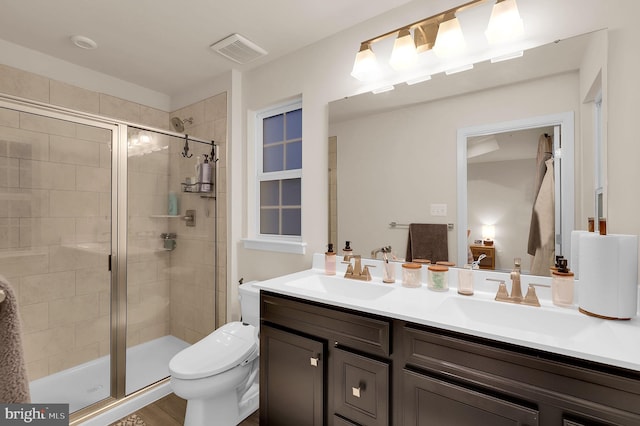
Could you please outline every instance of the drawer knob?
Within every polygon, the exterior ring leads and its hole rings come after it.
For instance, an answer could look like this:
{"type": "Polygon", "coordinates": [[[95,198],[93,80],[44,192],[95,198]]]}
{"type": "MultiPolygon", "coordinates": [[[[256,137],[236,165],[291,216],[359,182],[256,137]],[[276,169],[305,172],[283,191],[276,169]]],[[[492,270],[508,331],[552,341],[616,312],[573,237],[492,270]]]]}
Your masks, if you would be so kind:
{"type": "Polygon", "coordinates": [[[310,357],[310,365],[314,367],[317,367],[318,365],[319,358],[317,357],[310,357]]]}
{"type": "Polygon", "coordinates": [[[360,398],[361,387],[352,387],[352,395],[357,398],[360,398]]]}

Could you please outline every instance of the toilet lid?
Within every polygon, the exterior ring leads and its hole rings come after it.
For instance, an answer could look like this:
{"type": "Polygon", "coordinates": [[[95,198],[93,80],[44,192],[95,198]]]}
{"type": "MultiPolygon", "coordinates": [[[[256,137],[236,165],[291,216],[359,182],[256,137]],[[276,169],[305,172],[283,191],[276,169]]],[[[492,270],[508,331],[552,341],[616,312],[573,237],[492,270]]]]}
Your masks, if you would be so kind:
{"type": "Polygon", "coordinates": [[[183,379],[194,379],[206,377],[221,373],[239,365],[257,350],[257,342],[255,326],[247,325],[237,322],[232,322],[224,325],[206,337],[175,355],[169,363],[169,369],[172,376],[183,379]]]}

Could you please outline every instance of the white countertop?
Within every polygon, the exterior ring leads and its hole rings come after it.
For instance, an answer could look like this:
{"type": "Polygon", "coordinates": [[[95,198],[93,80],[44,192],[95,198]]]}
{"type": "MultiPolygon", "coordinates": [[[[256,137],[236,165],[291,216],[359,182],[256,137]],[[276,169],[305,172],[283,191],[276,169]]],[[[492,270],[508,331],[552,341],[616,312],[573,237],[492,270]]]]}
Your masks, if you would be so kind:
{"type": "MultiPolygon", "coordinates": [[[[343,278],[345,267],[338,256],[338,271],[336,276],[324,275],[324,255],[315,254],[312,269],[256,283],[259,288],[285,295],[453,331],[629,369],[640,371],[640,321],[638,317],[625,321],[605,320],[584,315],[579,312],[577,306],[566,308],[557,307],[550,302],[550,289],[539,288],[537,292],[542,307],[534,307],[494,301],[497,284],[484,279],[488,277],[504,279],[510,289],[509,274],[491,271],[474,271],[474,296],[463,296],[456,293],[457,271],[454,267],[449,272],[449,292],[437,292],[429,290],[426,285],[426,270],[420,288],[406,288],[401,285],[400,264],[397,264],[396,284],[384,284],[380,278],[382,262],[362,260],[364,264],[377,265],[372,270],[373,281],[347,280],[343,278]]],[[[550,278],[522,276],[523,295],[529,282],[549,284],[550,278]]]]}

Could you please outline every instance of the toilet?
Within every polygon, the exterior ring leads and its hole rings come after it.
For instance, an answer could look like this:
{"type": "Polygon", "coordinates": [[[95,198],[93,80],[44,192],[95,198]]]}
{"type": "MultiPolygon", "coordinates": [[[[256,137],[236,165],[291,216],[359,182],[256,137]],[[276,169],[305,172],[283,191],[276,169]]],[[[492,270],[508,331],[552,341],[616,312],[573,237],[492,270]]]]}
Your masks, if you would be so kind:
{"type": "Polygon", "coordinates": [[[173,391],[177,396],[187,400],[187,407],[184,426],[225,425],[236,425],[258,409],[259,361],[259,289],[250,282],[239,286],[239,295],[243,322],[233,322],[225,324],[206,337],[175,355],[169,362],[170,384],[173,391]]]}

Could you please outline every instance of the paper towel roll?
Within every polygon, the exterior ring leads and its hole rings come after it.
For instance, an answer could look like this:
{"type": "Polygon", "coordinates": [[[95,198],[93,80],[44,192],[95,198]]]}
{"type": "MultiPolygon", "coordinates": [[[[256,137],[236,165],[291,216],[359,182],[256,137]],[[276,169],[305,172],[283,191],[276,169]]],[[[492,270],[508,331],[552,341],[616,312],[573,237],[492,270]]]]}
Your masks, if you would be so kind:
{"type": "Polygon", "coordinates": [[[575,279],[579,281],[579,261],[580,235],[589,233],[588,231],[580,230],[575,230],[571,232],[571,253],[569,261],[569,267],[574,273],[575,279]]]}
{"type": "Polygon", "coordinates": [[[580,273],[580,280],[579,303],[581,310],[594,315],[610,318],[630,318],[636,316],[637,306],[637,278],[638,237],[634,235],[601,235],[593,233],[581,233],[579,237],[578,252],[578,262],[580,273]]]}

